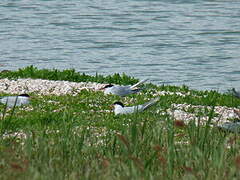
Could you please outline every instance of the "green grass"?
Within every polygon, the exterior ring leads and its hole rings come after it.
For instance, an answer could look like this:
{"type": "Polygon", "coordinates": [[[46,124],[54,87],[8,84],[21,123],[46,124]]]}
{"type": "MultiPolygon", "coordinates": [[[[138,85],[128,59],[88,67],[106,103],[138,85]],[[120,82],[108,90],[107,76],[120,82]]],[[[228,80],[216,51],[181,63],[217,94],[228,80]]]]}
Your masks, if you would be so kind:
{"type": "MultiPolygon", "coordinates": [[[[1,134],[0,145],[0,179],[112,179],[222,179],[239,179],[240,157],[239,134],[226,134],[211,126],[215,106],[238,107],[240,100],[234,98],[228,94],[221,94],[215,91],[195,91],[184,86],[180,87],[172,86],[158,86],[146,83],[144,93],[129,96],[121,99],[125,104],[130,105],[142,103],[151,98],[153,93],[160,91],[181,92],[188,95],[184,97],[175,94],[160,96],[160,102],[155,106],[144,112],[130,115],[114,116],[113,112],[108,112],[112,103],[121,98],[113,96],[104,96],[102,92],[95,92],[84,90],[76,96],[41,96],[37,94],[31,94],[35,97],[30,105],[26,107],[17,107],[13,109],[6,109],[4,105],[0,105],[1,113],[5,115],[0,121],[0,130],[1,134]],[[172,117],[164,113],[174,103],[179,104],[185,103],[195,105],[211,106],[212,109],[201,112],[201,116],[208,116],[208,120],[205,126],[201,126],[194,122],[184,126],[176,126],[172,117]],[[26,138],[20,138],[16,135],[6,138],[5,134],[25,132],[26,138]]],[[[73,70],[66,70],[62,71],[45,69],[41,70],[31,66],[14,72],[7,72],[0,74],[1,78],[39,78],[56,80],[81,81],[92,81],[108,83],[132,84],[138,81],[126,75],[117,74],[105,77],[100,75],[92,76],[78,73],[73,70]]]]}
{"type": "Polygon", "coordinates": [[[110,75],[105,77],[102,75],[97,74],[94,76],[86,75],[85,73],[81,73],[77,72],[73,69],[69,69],[61,71],[56,69],[48,70],[50,69],[37,69],[36,67],[32,66],[28,66],[28,67],[20,69],[16,71],[7,71],[0,73],[0,78],[7,78],[11,79],[24,78],[41,79],[56,80],[63,80],[77,82],[92,82],[107,83],[128,84],[135,83],[138,81],[134,78],[130,77],[125,74],[119,75],[121,74],[115,74],[111,76],[110,75]]]}

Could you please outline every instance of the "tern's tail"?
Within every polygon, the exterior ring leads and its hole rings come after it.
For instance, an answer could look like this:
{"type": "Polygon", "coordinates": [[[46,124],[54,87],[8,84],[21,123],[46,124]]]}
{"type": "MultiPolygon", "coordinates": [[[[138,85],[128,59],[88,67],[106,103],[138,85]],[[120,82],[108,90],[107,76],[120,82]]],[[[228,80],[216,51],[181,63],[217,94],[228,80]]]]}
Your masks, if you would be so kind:
{"type": "Polygon", "coordinates": [[[135,88],[141,84],[142,84],[148,80],[149,79],[146,79],[142,80],[130,87],[132,89],[134,89],[135,88]]]}
{"type": "Polygon", "coordinates": [[[238,98],[240,98],[240,92],[237,92],[234,87],[232,90],[233,95],[238,98]]]}
{"type": "Polygon", "coordinates": [[[150,101],[143,104],[143,110],[147,109],[148,108],[157,103],[160,99],[159,97],[155,98],[150,100],[150,101]]]}

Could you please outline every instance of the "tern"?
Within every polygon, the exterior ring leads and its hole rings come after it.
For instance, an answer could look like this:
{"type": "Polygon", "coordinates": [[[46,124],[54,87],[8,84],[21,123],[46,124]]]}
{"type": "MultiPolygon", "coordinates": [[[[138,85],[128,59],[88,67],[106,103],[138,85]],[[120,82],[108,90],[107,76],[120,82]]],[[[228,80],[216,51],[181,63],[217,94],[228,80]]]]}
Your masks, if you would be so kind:
{"type": "Polygon", "coordinates": [[[141,112],[145,110],[155,104],[159,101],[159,97],[155,98],[150,100],[150,101],[143,104],[129,107],[125,107],[122,103],[118,101],[113,104],[114,108],[114,113],[115,115],[122,114],[129,114],[139,112],[141,112]]]}
{"type": "Polygon", "coordinates": [[[105,95],[110,94],[112,94],[120,96],[124,96],[136,93],[140,91],[141,89],[137,87],[147,81],[149,79],[145,79],[143,80],[142,80],[135,84],[131,86],[132,85],[123,86],[119,85],[115,85],[109,84],[102,88],[103,90],[104,88],[104,93],[105,95]]]}
{"type": "Polygon", "coordinates": [[[27,94],[21,94],[17,96],[10,96],[0,97],[0,103],[4,104],[8,107],[18,106],[25,105],[29,104],[30,102],[30,96],[27,94]]]}
{"type": "Polygon", "coordinates": [[[232,88],[232,92],[233,96],[238,97],[236,98],[240,98],[240,92],[236,91],[235,88],[232,88]]]}
{"type": "Polygon", "coordinates": [[[227,122],[217,127],[220,128],[222,130],[224,130],[230,132],[236,133],[240,133],[240,124],[239,120],[237,121],[231,122],[227,122]]]}

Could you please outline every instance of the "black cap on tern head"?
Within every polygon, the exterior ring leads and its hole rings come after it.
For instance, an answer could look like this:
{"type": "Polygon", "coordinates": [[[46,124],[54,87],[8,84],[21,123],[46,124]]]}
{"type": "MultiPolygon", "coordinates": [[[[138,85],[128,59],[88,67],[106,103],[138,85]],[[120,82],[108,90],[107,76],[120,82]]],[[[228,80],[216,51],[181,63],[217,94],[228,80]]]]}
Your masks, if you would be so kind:
{"type": "Polygon", "coordinates": [[[105,84],[104,89],[106,88],[113,87],[115,85],[109,84],[107,85],[106,86],[105,84]]]}
{"type": "Polygon", "coordinates": [[[27,94],[21,94],[18,96],[25,97],[31,97],[27,94]]]}
{"type": "Polygon", "coordinates": [[[118,101],[116,103],[115,101],[113,105],[119,105],[123,107],[124,107],[123,103],[118,101]]]}

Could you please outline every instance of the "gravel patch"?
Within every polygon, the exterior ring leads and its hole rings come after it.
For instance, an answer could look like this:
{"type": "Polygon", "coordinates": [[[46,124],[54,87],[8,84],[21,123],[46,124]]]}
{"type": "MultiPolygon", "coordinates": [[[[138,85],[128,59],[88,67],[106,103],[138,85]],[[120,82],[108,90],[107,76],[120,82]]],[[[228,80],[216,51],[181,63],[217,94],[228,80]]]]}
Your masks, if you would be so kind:
{"type": "MultiPolygon", "coordinates": [[[[167,111],[175,120],[178,120],[183,121],[187,123],[194,120],[197,122],[199,121],[200,124],[204,124],[208,121],[209,117],[210,116],[208,116],[212,108],[213,107],[207,106],[196,105],[184,104],[172,104],[172,108],[167,111]]],[[[223,106],[215,106],[214,109],[214,116],[211,121],[213,123],[219,125],[223,124],[227,122],[232,119],[239,119],[239,109],[237,108],[231,108],[223,106]]]]}
{"type": "Polygon", "coordinates": [[[78,94],[81,90],[91,90],[96,91],[105,86],[105,84],[102,84],[94,82],[79,82],[59,81],[48,80],[38,79],[32,79],[28,78],[26,79],[20,79],[14,80],[4,79],[0,79],[0,92],[3,93],[13,94],[32,93],[36,93],[39,95],[63,95],[70,94],[74,95],[78,94]]]}

